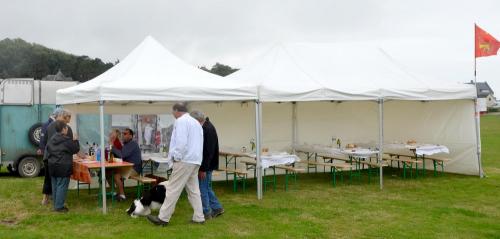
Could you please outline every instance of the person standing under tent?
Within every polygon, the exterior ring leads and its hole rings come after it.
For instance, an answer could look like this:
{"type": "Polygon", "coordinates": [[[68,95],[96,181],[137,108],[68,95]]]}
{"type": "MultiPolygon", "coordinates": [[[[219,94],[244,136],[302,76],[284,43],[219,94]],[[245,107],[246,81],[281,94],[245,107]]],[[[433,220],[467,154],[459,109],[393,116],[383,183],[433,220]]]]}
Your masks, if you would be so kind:
{"type": "Polygon", "coordinates": [[[190,115],[201,123],[203,130],[203,159],[198,173],[199,183],[204,215],[206,220],[222,215],[224,212],[223,208],[211,187],[212,175],[212,171],[218,169],[219,163],[219,148],[217,132],[213,124],[205,116],[201,111],[195,110],[190,113],[190,115]]]}
{"type": "Polygon", "coordinates": [[[192,117],[187,112],[187,107],[181,103],[176,103],[173,107],[173,114],[176,119],[171,139],[168,158],[172,162],[172,173],[169,180],[166,184],[166,197],[160,209],[158,216],[148,215],[147,217],[149,221],[156,225],[167,226],[174,211],[176,204],[184,187],[188,195],[188,199],[194,211],[191,222],[201,224],[205,222],[200,194],[198,179],[198,173],[203,157],[203,130],[199,122],[192,117]]]}
{"type": "Polygon", "coordinates": [[[69,127],[62,121],[56,121],[51,125],[54,125],[55,134],[48,141],[45,153],[45,157],[48,162],[49,174],[51,178],[53,201],[53,210],[56,212],[67,212],[68,208],[64,205],[73,168],[73,155],[79,152],[79,143],[77,139],[73,139],[68,136],[69,127]]]}

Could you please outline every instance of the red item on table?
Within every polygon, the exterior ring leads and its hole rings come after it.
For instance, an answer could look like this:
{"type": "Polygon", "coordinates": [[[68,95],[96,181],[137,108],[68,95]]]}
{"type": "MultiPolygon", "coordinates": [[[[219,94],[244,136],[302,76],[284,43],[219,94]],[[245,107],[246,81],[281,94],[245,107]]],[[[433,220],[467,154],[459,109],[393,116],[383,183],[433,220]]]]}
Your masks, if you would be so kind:
{"type": "Polygon", "coordinates": [[[120,150],[124,147],[123,146],[119,139],[118,138],[114,138],[116,139],[113,141],[113,147],[119,150],[120,150]]]}

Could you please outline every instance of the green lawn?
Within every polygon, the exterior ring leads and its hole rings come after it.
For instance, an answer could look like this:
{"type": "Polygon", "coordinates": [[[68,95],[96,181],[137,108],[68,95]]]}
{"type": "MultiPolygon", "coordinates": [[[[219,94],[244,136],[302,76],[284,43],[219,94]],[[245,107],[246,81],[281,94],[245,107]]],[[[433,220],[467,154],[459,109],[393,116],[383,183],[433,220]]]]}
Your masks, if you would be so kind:
{"type": "Polygon", "coordinates": [[[482,128],[483,162],[486,178],[447,174],[443,177],[405,180],[387,173],[385,179],[385,189],[380,191],[377,183],[367,184],[366,180],[360,184],[351,185],[340,183],[335,189],[331,185],[327,174],[301,174],[297,183],[286,193],[282,187],[284,178],[279,178],[278,191],[266,192],[263,200],[257,202],[253,183],[246,193],[233,193],[225,182],[215,183],[216,192],[227,211],[224,215],[203,225],[189,225],[192,211],[185,196],[181,198],[170,224],[164,228],[152,226],[145,218],[132,219],[124,213],[130,202],[115,204],[107,215],[103,215],[97,205],[95,196],[84,193],[78,198],[75,191],[70,191],[67,202],[71,212],[65,215],[52,213],[49,206],[40,206],[42,178],[24,179],[4,175],[0,177],[0,238],[202,238],[232,238],[237,237],[260,238],[500,238],[500,116],[486,116],[481,118],[482,128]]]}

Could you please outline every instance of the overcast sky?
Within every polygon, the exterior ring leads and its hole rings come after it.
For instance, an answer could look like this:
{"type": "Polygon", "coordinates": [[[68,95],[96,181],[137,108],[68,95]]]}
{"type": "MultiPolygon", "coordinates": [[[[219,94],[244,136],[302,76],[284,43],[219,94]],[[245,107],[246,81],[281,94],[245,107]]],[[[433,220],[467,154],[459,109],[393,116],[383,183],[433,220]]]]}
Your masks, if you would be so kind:
{"type": "MultiPolygon", "coordinates": [[[[204,65],[209,66],[219,62],[236,67],[243,67],[275,42],[316,42],[369,41],[380,45],[398,60],[420,74],[427,74],[443,80],[462,82],[473,79],[474,56],[473,23],[477,23],[484,29],[500,40],[500,0],[453,1],[423,0],[404,1],[398,0],[328,0],[320,1],[310,0],[294,1],[250,0],[246,1],[230,0],[219,1],[201,0],[156,1],[52,0],[0,0],[0,38],[19,38],[78,55],[86,55],[113,62],[117,59],[122,59],[149,34],[179,57],[196,66],[204,65]]],[[[478,59],[478,80],[489,82],[500,96],[500,55],[478,59]]]]}

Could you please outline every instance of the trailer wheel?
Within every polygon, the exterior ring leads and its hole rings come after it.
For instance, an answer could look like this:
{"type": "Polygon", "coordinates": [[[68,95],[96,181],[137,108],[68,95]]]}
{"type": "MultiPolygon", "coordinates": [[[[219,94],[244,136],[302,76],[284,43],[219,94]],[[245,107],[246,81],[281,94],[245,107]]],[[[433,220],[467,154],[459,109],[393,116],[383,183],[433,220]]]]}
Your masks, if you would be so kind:
{"type": "Polygon", "coordinates": [[[21,177],[29,177],[29,178],[38,176],[41,170],[41,165],[39,161],[34,157],[29,156],[27,157],[22,158],[18,164],[18,172],[21,177]]]}
{"type": "Polygon", "coordinates": [[[29,128],[28,135],[30,142],[37,147],[39,146],[41,138],[42,128],[42,123],[36,123],[29,128]]]}

